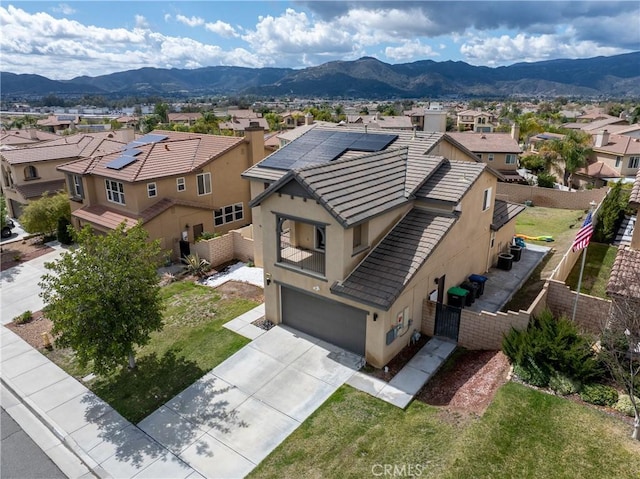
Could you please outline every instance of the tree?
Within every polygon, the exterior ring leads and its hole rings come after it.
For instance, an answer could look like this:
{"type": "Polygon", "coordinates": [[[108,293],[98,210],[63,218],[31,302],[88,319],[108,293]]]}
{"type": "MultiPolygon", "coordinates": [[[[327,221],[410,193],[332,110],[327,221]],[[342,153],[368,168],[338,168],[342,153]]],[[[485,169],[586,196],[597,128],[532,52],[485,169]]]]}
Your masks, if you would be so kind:
{"type": "Polygon", "coordinates": [[[168,123],[169,121],[168,115],[169,111],[169,107],[167,103],[160,102],[155,104],[154,109],[154,114],[158,116],[159,118],[159,122],[162,123],[168,123]]]}
{"type": "Polygon", "coordinates": [[[569,130],[563,139],[556,139],[546,142],[540,149],[542,153],[547,155],[551,162],[562,162],[564,165],[563,181],[565,186],[570,186],[572,182],[572,176],[578,169],[586,165],[587,157],[591,152],[591,136],[587,133],[575,130],[569,130]]]}
{"type": "MultiPolygon", "coordinates": [[[[631,437],[640,441],[640,405],[637,400],[637,395],[640,388],[640,299],[627,296],[615,296],[612,300],[613,315],[602,333],[600,355],[618,386],[625,390],[629,397],[634,413],[634,425],[631,437]]],[[[640,280],[640,273],[636,271],[636,278],[629,278],[629,283],[639,284],[640,280]]]]}
{"type": "Polygon", "coordinates": [[[4,196],[0,196],[0,228],[4,228],[7,221],[7,217],[8,213],[6,204],[6,200],[4,196]]]}
{"type": "Polygon", "coordinates": [[[40,199],[30,202],[26,207],[20,217],[19,222],[27,233],[41,233],[47,235],[52,235],[57,229],[60,218],[71,219],[70,205],[68,195],[64,192],[59,192],[53,195],[45,192],[40,199]]]}
{"type": "Polygon", "coordinates": [[[598,220],[594,228],[594,240],[601,243],[611,243],[615,238],[617,232],[626,212],[629,203],[630,189],[624,189],[621,182],[614,183],[609,192],[603,201],[598,213],[598,220]]]}
{"type": "Polygon", "coordinates": [[[123,364],[128,356],[130,368],[135,368],[135,347],[147,344],[151,333],[162,328],[162,305],[157,270],[161,256],[159,241],[149,242],[147,233],[140,223],[126,231],[124,223],[106,235],[95,235],[89,226],[73,235],[80,247],[65,253],[57,260],[44,265],[50,271],[43,276],[40,285],[42,289],[41,295],[46,305],[43,312],[53,323],[52,333],[56,338],[56,346],[73,348],[80,364],[85,367],[90,361],[96,374],[104,374],[123,364]]]}

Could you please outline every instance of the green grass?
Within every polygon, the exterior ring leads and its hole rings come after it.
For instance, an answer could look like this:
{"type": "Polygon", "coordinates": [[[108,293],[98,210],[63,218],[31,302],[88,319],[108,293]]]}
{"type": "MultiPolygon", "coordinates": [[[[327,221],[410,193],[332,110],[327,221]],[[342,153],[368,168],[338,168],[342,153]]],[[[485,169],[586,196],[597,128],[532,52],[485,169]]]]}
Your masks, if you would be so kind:
{"type": "MultiPolygon", "coordinates": [[[[617,252],[617,248],[606,244],[594,243],[593,242],[588,245],[581,289],[582,293],[607,299],[606,288],[609,280],[610,274],[617,252]]],[[[576,291],[578,282],[582,258],[580,256],[565,283],[576,291]]]]}
{"type": "Polygon", "coordinates": [[[532,241],[532,243],[542,245],[553,246],[553,243],[564,237],[568,234],[572,238],[584,220],[585,216],[584,210],[574,210],[538,207],[527,207],[516,219],[516,233],[531,236],[552,236],[555,241],[550,243],[542,241],[532,241]]]}
{"type": "MultiPolygon", "coordinates": [[[[86,384],[95,394],[104,400],[132,423],[138,422],[248,343],[248,339],[224,328],[223,324],[258,305],[257,302],[244,299],[224,299],[215,289],[188,282],[177,282],[164,287],[161,292],[165,306],[163,330],[152,334],[150,342],[137,351],[137,370],[129,371],[126,367],[107,376],[96,378],[86,384]]],[[[89,373],[88,369],[80,369],[69,351],[54,350],[50,355],[51,359],[75,377],[80,378],[89,373]]]]}
{"type": "Polygon", "coordinates": [[[380,465],[388,464],[402,468],[415,467],[420,464],[420,478],[565,478],[640,477],[640,445],[629,438],[631,427],[596,410],[513,383],[508,383],[499,389],[493,402],[481,418],[457,416],[415,401],[404,411],[346,386],[341,388],[253,471],[249,478],[319,478],[332,477],[351,478],[372,477],[381,472],[380,465]]]}

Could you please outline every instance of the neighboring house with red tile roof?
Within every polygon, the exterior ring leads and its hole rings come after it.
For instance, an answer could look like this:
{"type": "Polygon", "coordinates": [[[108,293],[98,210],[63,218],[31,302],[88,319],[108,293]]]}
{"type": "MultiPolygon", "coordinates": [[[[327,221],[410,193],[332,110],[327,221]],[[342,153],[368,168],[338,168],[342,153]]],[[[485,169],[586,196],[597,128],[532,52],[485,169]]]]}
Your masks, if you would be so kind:
{"type": "Polygon", "coordinates": [[[244,118],[232,117],[231,121],[219,122],[219,126],[220,130],[226,130],[232,132],[236,136],[243,136],[245,131],[252,123],[256,123],[266,131],[269,131],[269,125],[267,120],[263,118],[258,118],[254,119],[244,118]]]}
{"type": "Polygon", "coordinates": [[[517,128],[513,128],[511,133],[485,133],[463,132],[447,132],[447,135],[468,149],[475,153],[482,162],[486,163],[503,174],[508,181],[520,181],[524,179],[517,173],[519,155],[523,153],[515,137],[518,132],[517,128]]]}
{"type": "Polygon", "coordinates": [[[26,129],[17,129],[3,130],[0,134],[0,149],[10,149],[16,147],[21,147],[35,144],[59,138],[59,135],[52,133],[43,131],[33,128],[26,129]]]}
{"type": "Polygon", "coordinates": [[[640,167],[640,138],[625,135],[611,134],[605,129],[597,133],[594,137],[594,143],[587,167],[581,169],[576,172],[574,181],[581,185],[588,184],[598,187],[605,185],[610,180],[621,180],[633,181],[640,167]]]}
{"type": "Polygon", "coordinates": [[[0,168],[2,175],[2,190],[7,200],[7,204],[10,216],[17,217],[21,215],[24,208],[29,202],[39,199],[45,192],[53,193],[65,189],[64,174],[57,170],[58,166],[73,160],[97,154],[103,154],[121,149],[125,144],[134,139],[133,130],[117,130],[110,132],[84,134],[80,133],[66,136],[55,135],[56,139],[15,149],[0,151],[0,168]]]}
{"type": "Polygon", "coordinates": [[[637,302],[640,309],[640,227],[637,222],[637,218],[640,218],[640,170],[636,176],[630,196],[629,202],[630,206],[636,210],[636,220],[632,235],[630,246],[619,246],[611,272],[610,278],[607,288],[607,293],[614,301],[619,300],[637,302]]]}
{"type": "Polygon", "coordinates": [[[464,110],[457,113],[457,118],[456,125],[459,131],[469,131],[489,133],[494,131],[495,123],[495,118],[491,113],[475,110],[464,110]]]}
{"type": "Polygon", "coordinates": [[[515,232],[515,218],[522,206],[495,201],[497,180],[502,176],[445,134],[403,130],[391,131],[352,125],[319,126],[303,134],[242,174],[251,183],[256,263],[263,266],[265,274],[265,317],[275,323],[282,323],[364,356],[372,366],[382,367],[409,343],[413,332],[421,330],[432,335],[422,323],[424,299],[436,294],[445,303],[447,289],[459,284],[472,274],[486,272],[509,245],[515,232]]]}
{"type": "Polygon", "coordinates": [[[61,114],[57,115],[50,115],[45,119],[37,120],[37,126],[43,129],[53,133],[70,129],[72,129],[79,123],[80,119],[79,115],[67,114],[61,114]]]}
{"type": "Polygon", "coordinates": [[[169,113],[168,118],[170,123],[178,123],[188,125],[192,125],[199,119],[203,117],[202,113],[198,112],[189,112],[187,113],[169,113]]]}
{"type": "Polygon", "coordinates": [[[71,202],[72,222],[77,228],[88,224],[98,231],[107,232],[124,221],[129,225],[141,220],[151,239],[159,239],[164,250],[171,251],[174,259],[188,253],[189,247],[203,232],[224,233],[251,223],[251,212],[248,206],[250,195],[249,185],[241,179],[241,173],[264,157],[264,130],[257,126],[251,126],[243,137],[239,137],[156,130],[122,147],[116,152],[93,156],[66,163],[57,168],[66,176],[71,202]]]}

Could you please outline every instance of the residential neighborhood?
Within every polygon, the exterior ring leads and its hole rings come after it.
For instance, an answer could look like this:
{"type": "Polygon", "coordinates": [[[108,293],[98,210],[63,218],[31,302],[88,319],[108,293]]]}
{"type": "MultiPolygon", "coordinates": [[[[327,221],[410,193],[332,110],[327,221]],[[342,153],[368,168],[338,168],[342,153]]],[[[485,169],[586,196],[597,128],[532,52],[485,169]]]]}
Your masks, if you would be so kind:
{"type": "Polygon", "coordinates": [[[151,6],[138,2],[43,5],[27,2],[0,6],[4,37],[0,95],[0,371],[1,409],[0,476],[10,478],[215,479],[421,477],[436,479],[481,478],[635,478],[640,468],[640,112],[637,64],[640,40],[633,32],[640,15],[638,6],[579,2],[569,8],[541,3],[326,2],[183,2],[151,6]]]}

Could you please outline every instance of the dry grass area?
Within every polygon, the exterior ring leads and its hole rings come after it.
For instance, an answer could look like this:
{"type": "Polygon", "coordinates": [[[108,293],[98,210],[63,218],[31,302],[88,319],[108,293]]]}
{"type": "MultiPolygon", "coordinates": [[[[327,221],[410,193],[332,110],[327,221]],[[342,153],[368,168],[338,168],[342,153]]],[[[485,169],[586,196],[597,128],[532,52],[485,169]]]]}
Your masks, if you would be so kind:
{"type": "Polygon", "coordinates": [[[10,268],[43,255],[54,250],[52,248],[44,244],[42,235],[28,239],[4,243],[1,245],[0,272],[10,268]]]}

